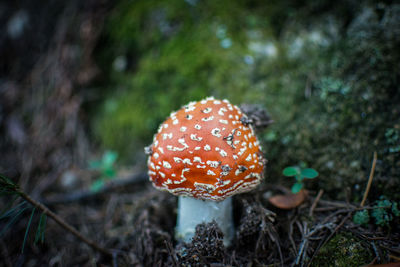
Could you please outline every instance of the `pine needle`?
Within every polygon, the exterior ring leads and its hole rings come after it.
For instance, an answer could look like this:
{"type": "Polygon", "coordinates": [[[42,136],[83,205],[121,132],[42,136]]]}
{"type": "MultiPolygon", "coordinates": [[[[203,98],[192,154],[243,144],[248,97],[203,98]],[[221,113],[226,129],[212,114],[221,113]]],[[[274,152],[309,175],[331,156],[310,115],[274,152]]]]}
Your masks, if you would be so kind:
{"type": "Polygon", "coordinates": [[[1,192],[2,194],[11,193],[16,193],[18,189],[18,186],[9,179],[6,177],[0,174],[0,184],[1,192]]]}
{"type": "Polygon", "coordinates": [[[24,253],[25,243],[26,245],[27,238],[30,228],[32,221],[36,208],[35,206],[32,210],[30,218],[26,229],[23,242],[22,247],[21,253],[24,253]]]}
{"type": "Polygon", "coordinates": [[[16,212],[25,206],[27,203],[28,202],[24,201],[20,203],[14,207],[10,209],[5,209],[6,211],[0,216],[0,220],[4,219],[8,217],[10,217],[16,212]]]}
{"type": "Polygon", "coordinates": [[[0,236],[2,236],[16,221],[23,213],[23,212],[29,208],[30,207],[25,207],[21,209],[14,215],[13,216],[10,220],[2,230],[0,233],[0,236]]]}
{"type": "Polygon", "coordinates": [[[113,257],[113,253],[109,250],[100,246],[95,242],[87,238],[56,214],[50,210],[43,204],[35,200],[25,192],[19,189],[19,187],[11,181],[11,180],[0,174],[0,193],[4,195],[7,194],[12,194],[20,197],[26,201],[19,204],[15,207],[1,215],[0,219],[11,217],[10,221],[9,221],[5,227],[1,230],[0,235],[1,236],[10,228],[23,213],[26,210],[32,206],[34,207],[31,214],[25,234],[22,250],[23,253],[26,241],[36,208],[40,210],[42,214],[38,227],[35,238],[35,242],[39,241],[43,242],[47,215],[51,218],[64,229],[71,233],[76,237],[87,244],[94,249],[104,254],[109,257],[113,257]],[[26,202],[30,204],[29,206],[25,206],[26,202]]]}
{"type": "Polygon", "coordinates": [[[46,214],[42,213],[40,217],[40,219],[38,225],[37,231],[36,231],[34,243],[36,244],[39,240],[42,244],[44,241],[44,236],[46,224],[46,220],[47,218],[46,214]]]}

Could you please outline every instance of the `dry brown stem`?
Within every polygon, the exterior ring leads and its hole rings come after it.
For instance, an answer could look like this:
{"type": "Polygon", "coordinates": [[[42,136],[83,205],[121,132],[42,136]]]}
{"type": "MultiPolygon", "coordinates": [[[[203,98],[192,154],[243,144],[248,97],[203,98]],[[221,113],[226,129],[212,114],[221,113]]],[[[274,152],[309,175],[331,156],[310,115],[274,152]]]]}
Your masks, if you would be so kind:
{"type": "Polygon", "coordinates": [[[369,193],[372,182],[374,175],[375,168],[377,159],[377,152],[375,151],[373,156],[373,160],[371,169],[369,177],[367,186],[365,191],[364,194],[363,198],[360,204],[361,207],[363,207],[367,198],[368,194],[369,193]]]}
{"type": "Polygon", "coordinates": [[[316,206],[318,203],[324,192],[323,189],[320,189],[317,196],[314,201],[311,207],[309,212],[309,216],[312,217],[314,210],[316,207],[316,206]]]}

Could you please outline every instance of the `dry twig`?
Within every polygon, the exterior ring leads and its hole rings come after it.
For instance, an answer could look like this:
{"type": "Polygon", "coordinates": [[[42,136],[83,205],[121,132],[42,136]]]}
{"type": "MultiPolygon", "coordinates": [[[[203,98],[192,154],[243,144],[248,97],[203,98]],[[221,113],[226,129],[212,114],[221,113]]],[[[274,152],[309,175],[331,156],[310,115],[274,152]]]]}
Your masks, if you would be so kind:
{"type": "Polygon", "coordinates": [[[297,248],[293,238],[293,225],[295,221],[296,220],[291,220],[289,224],[289,230],[288,234],[289,240],[293,248],[294,252],[294,254],[297,250],[297,248]]]}
{"type": "Polygon", "coordinates": [[[166,240],[164,240],[164,242],[169,254],[172,259],[174,266],[179,266],[175,251],[174,250],[170,242],[166,240]]]}
{"type": "Polygon", "coordinates": [[[321,230],[326,228],[332,231],[333,227],[333,223],[331,223],[319,224],[312,228],[311,231],[308,228],[306,223],[305,222],[303,229],[303,233],[302,231],[303,238],[301,244],[300,244],[298,253],[295,261],[295,265],[297,265],[304,266],[304,262],[306,257],[309,240],[317,233],[321,230]]]}
{"type": "Polygon", "coordinates": [[[400,257],[394,256],[396,255],[389,254],[388,257],[393,260],[399,261],[400,263],[400,257]]]}
{"type": "Polygon", "coordinates": [[[367,186],[365,191],[364,194],[363,198],[360,204],[361,207],[363,207],[367,198],[368,194],[369,193],[372,182],[374,175],[375,168],[377,159],[377,152],[375,151],[373,156],[373,160],[371,169],[369,177],[367,186]]]}
{"type": "Polygon", "coordinates": [[[320,189],[317,196],[314,201],[311,207],[309,212],[309,216],[311,217],[313,216],[313,212],[316,207],[316,206],[318,203],[323,194],[324,190],[322,189],[320,189]]]}

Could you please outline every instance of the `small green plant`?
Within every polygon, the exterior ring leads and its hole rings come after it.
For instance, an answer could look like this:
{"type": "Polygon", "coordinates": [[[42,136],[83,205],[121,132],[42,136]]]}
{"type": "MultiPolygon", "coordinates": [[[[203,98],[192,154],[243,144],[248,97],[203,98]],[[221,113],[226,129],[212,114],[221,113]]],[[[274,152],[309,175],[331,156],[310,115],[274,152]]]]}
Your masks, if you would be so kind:
{"type": "Polygon", "coordinates": [[[390,201],[383,196],[381,196],[380,200],[376,201],[375,209],[372,210],[371,215],[375,220],[375,223],[380,226],[387,226],[389,223],[393,218],[393,216],[399,217],[400,216],[400,212],[398,209],[397,203],[392,201],[390,201]]]}
{"type": "Polygon", "coordinates": [[[90,190],[95,191],[99,191],[104,185],[106,181],[111,179],[115,177],[116,175],[115,163],[118,157],[118,155],[116,152],[107,150],[103,155],[101,159],[102,160],[92,161],[89,164],[90,169],[97,170],[100,172],[100,176],[93,182],[90,188],[90,190]]]}
{"type": "Polygon", "coordinates": [[[291,167],[286,167],[283,171],[283,175],[289,177],[293,177],[296,179],[296,183],[293,185],[291,189],[292,193],[298,193],[304,186],[303,180],[306,179],[311,179],[315,178],[319,175],[317,171],[311,168],[302,168],[298,166],[289,166],[291,167]]]}
{"type": "Polygon", "coordinates": [[[361,210],[356,212],[353,217],[353,222],[360,225],[367,225],[369,221],[370,217],[369,216],[368,210],[361,210]]]}
{"type": "MultiPolygon", "coordinates": [[[[393,219],[393,217],[400,217],[400,211],[398,208],[398,203],[393,201],[388,200],[385,196],[381,196],[379,200],[376,201],[371,212],[371,216],[374,220],[375,224],[379,226],[388,226],[393,219]]],[[[360,225],[367,225],[370,220],[370,216],[368,210],[362,210],[356,212],[353,217],[353,222],[360,225]]]]}

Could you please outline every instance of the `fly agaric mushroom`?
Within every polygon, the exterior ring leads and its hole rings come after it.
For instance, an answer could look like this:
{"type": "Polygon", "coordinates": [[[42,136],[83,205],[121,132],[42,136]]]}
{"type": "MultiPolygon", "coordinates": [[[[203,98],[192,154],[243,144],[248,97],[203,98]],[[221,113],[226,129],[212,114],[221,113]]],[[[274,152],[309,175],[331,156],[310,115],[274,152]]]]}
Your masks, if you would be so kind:
{"type": "Polygon", "coordinates": [[[245,114],[237,107],[231,104],[226,100],[220,101],[210,97],[198,102],[191,102],[176,112],[171,113],[170,117],[160,125],[158,132],[154,137],[152,145],[146,149],[149,156],[148,160],[149,178],[157,189],[165,190],[179,197],[176,237],[187,242],[193,237],[196,225],[205,222],[216,221],[224,235],[224,244],[229,246],[234,231],[232,213],[232,202],[230,196],[240,193],[249,191],[258,185],[262,177],[264,162],[258,140],[245,114]]]}

